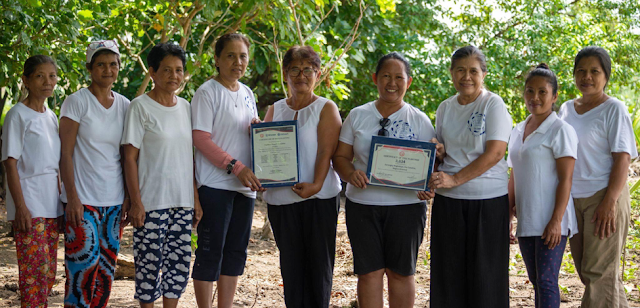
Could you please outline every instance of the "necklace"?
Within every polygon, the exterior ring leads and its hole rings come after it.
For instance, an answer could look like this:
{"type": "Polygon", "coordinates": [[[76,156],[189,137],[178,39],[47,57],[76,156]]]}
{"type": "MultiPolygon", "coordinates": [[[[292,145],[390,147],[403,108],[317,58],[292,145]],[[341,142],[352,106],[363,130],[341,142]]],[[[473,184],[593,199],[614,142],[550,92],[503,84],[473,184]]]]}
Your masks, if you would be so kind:
{"type": "MultiPolygon", "coordinates": [[[[237,109],[237,103],[239,96],[239,90],[241,89],[239,89],[235,92],[236,94],[236,95],[233,101],[234,101],[234,105],[237,109]]],[[[231,90],[227,89],[231,95],[232,92],[233,93],[231,90]]]]}

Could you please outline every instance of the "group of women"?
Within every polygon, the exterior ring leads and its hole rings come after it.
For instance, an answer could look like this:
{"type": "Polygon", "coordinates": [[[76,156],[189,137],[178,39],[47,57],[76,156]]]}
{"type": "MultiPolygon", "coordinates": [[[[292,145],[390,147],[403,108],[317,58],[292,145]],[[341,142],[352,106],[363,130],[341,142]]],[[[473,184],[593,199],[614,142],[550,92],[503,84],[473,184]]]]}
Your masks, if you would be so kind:
{"type": "Polygon", "coordinates": [[[412,307],[415,299],[414,271],[426,221],[426,200],[433,198],[431,258],[431,307],[509,307],[508,264],[511,218],[518,217],[516,234],[536,297],[536,307],[559,307],[558,274],[566,242],[570,238],[572,254],[585,289],[582,307],[627,307],[618,267],[628,227],[630,206],[625,174],[631,159],[637,155],[630,119],[623,103],[604,94],[611,72],[611,61],[604,48],[586,47],[575,57],[574,79],[583,96],[563,104],[558,115],[552,110],[559,90],[556,75],[543,63],[527,74],[523,92],[524,102],[531,115],[515,127],[502,99],[482,86],[488,69],[483,52],[472,46],[460,48],[452,55],[450,72],[457,94],[439,104],[435,129],[427,115],[403,100],[413,81],[409,62],[395,51],[380,58],[372,78],[378,90],[378,98],[353,109],[342,124],[336,103],[313,93],[321,74],[321,57],[309,46],[294,46],[283,56],[283,71],[290,95],[270,106],[263,121],[298,120],[300,182],[292,187],[263,188],[251,169],[250,124],[260,122],[252,90],[240,82],[249,61],[249,41],[239,33],[224,34],[215,45],[214,59],[218,74],[200,86],[190,104],[175,94],[183,82],[186,57],[184,50],[173,44],[157,44],[146,58],[154,89],[130,101],[111,89],[120,69],[120,54],[115,40],[92,42],[87,49],[86,66],[91,76],[91,84],[68,97],[62,105],[59,122],[46,103],[58,81],[55,60],[39,55],[26,60],[22,79],[29,94],[11,109],[4,120],[1,152],[8,178],[7,217],[13,221],[20,273],[19,283],[23,307],[45,306],[55,277],[57,241],[62,228],[65,234],[65,307],[107,307],[123,227],[130,222],[134,229],[135,297],[142,307],[151,307],[161,297],[164,307],[176,307],[189,279],[192,227],[197,227],[198,239],[192,275],[198,307],[212,307],[213,282],[217,282],[218,307],[232,307],[237,282],[245,266],[256,192],[262,190],[278,248],[286,307],[326,307],[330,304],[341,181],[346,182],[346,224],[353,252],[359,307],[383,307],[383,280],[387,276],[390,307],[412,307]],[[372,135],[437,143],[436,169],[429,182],[430,191],[417,192],[369,185],[366,173],[372,135]]]}

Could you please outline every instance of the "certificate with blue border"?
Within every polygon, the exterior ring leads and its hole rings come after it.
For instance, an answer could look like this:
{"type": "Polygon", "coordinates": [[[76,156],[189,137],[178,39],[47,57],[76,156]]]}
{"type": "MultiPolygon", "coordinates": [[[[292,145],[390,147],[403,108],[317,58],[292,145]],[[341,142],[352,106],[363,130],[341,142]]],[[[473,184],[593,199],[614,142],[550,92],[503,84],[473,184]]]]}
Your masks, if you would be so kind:
{"type": "Polygon", "coordinates": [[[427,185],[433,171],[435,161],[436,145],[430,142],[414,141],[385,137],[373,136],[371,144],[367,173],[370,185],[382,186],[420,191],[429,191],[427,185]]]}
{"type": "Polygon", "coordinates": [[[270,187],[291,186],[299,182],[299,171],[298,140],[297,136],[298,130],[297,121],[280,121],[278,122],[268,122],[251,125],[252,159],[252,170],[260,182],[263,187],[270,187]]]}

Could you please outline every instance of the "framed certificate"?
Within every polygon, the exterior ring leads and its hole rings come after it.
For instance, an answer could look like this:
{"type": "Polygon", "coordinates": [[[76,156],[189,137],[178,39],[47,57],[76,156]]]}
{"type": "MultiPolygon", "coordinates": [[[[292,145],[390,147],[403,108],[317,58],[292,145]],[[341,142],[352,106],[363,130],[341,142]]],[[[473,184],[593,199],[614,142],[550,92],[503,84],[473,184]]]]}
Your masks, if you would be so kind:
{"type": "Polygon", "coordinates": [[[428,142],[414,141],[385,137],[373,136],[371,144],[367,173],[368,180],[370,185],[382,186],[421,191],[429,191],[427,185],[433,171],[435,160],[436,144],[428,142]]]}
{"type": "Polygon", "coordinates": [[[299,168],[297,131],[298,133],[297,121],[281,121],[279,122],[270,122],[255,124],[251,124],[252,158],[252,170],[261,183],[262,187],[268,187],[291,186],[299,182],[299,168]]]}

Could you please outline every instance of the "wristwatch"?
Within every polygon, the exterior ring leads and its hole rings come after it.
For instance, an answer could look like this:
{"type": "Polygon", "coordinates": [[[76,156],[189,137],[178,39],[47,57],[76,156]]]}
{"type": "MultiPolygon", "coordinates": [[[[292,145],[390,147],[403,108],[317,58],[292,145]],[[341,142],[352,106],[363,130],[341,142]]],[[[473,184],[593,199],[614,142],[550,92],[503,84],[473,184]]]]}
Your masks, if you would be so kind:
{"type": "Polygon", "coordinates": [[[235,165],[235,164],[237,161],[236,159],[232,159],[226,167],[227,173],[227,174],[231,174],[232,171],[235,165]]]}

